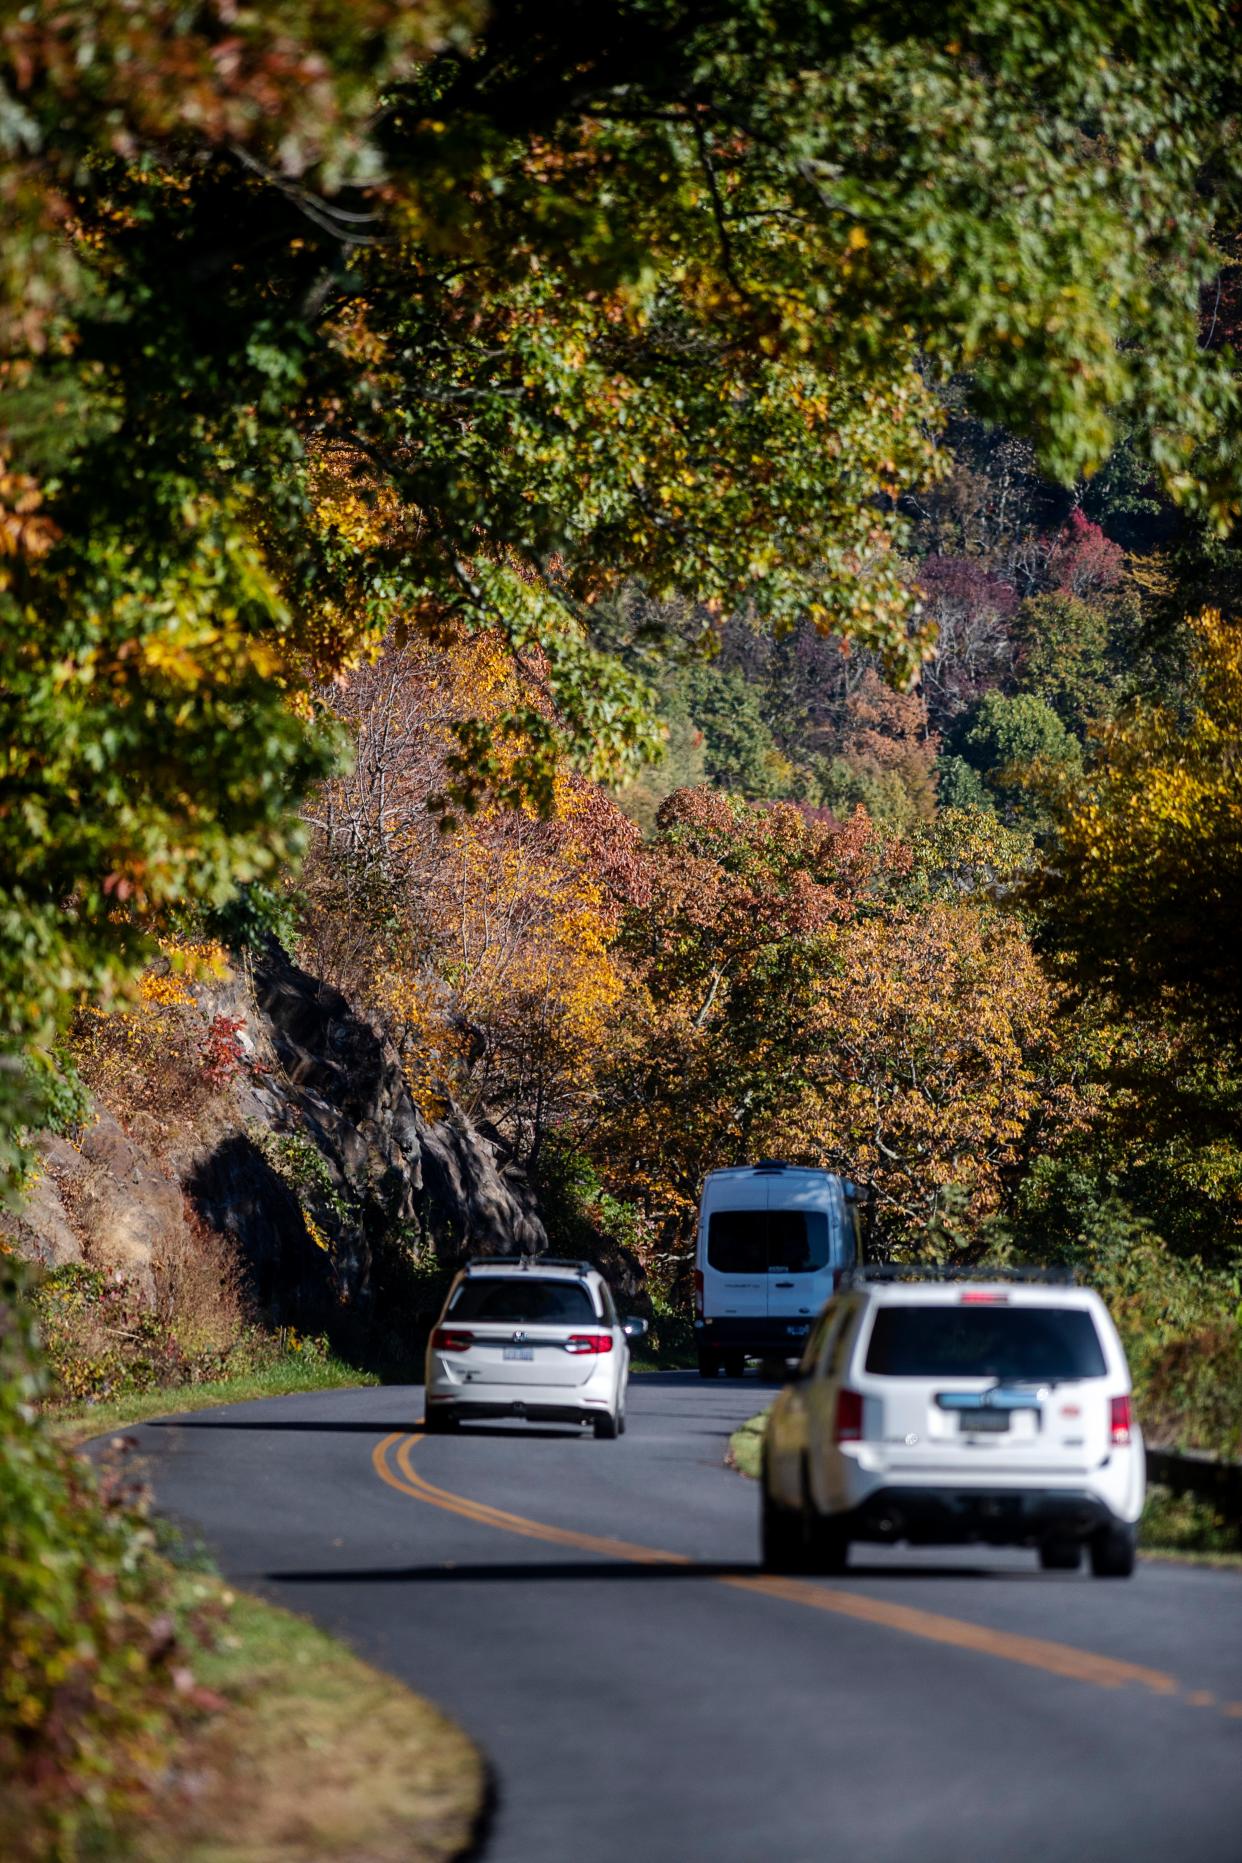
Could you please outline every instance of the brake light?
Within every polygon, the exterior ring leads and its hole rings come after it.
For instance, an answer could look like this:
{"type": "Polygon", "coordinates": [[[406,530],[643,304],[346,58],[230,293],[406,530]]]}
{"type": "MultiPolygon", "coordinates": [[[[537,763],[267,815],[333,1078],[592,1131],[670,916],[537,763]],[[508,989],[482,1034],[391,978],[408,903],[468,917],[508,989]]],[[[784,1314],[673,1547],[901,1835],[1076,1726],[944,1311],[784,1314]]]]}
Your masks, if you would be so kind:
{"type": "Polygon", "coordinates": [[[978,1290],[968,1290],[961,1293],[960,1298],[960,1304],[1006,1304],[1008,1299],[1007,1294],[978,1290]]]}
{"type": "Polygon", "coordinates": [[[837,1394],[834,1440],[838,1443],[862,1441],[863,1398],[859,1393],[842,1387],[837,1394]]]}
{"type": "Polygon", "coordinates": [[[1114,1446],[1122,1446],[1130,1444],[1132,1437],[1132,1417],[1130,1396],[1114,1397],[1111,1401],[1111,1441],[1114,1446]]]}
{"type": "Polygon", "coordinates": [[[434,1350],[445,1352],[456,1352],[468,1350],[474,1343],[473,1332],[446,1327],[438,1327],[432,1333],[432,1346],[434,1350]]]}
{"type": "Polygon", "coordinates": [[[704,1276],[702,1270],[696,1270],[694,1274],[694,1301],[696,1313],[701,1317],[704,1312],[704,1276]]]}
{"type": "Polygon", "coordinates": [[[590,1334],[571,1335],[566,1344],[566,1351],[576,1354],[601,1354],[611,1352],[614,1346],[611,1333],[593,1333],[590,1334]]]}

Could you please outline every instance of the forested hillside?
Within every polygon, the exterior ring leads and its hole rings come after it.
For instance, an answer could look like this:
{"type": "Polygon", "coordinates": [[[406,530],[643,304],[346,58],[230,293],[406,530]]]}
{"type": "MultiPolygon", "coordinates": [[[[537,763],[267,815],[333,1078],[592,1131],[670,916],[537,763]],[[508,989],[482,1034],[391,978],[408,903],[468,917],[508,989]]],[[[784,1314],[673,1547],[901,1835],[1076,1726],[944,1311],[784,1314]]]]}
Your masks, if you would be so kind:
{"type": "MultiPolygon", "coordinates": [[[[470,1184],[421,1222],[413,1154],[468,1140],[505,1222],[485,1240],[539,1240],[598,1251],[650,1292],[671,1340],[686,1303],[690,1216],[704,1170],[761,1153],[832,1165],[872,1188],[876,1247],[907,1258],[1075,1260],[1101,1285],[1123,1321],[1154,1433],[1233,1450],[1242,1436],[1242,1032],[1235,947],[1242,893],[1238,36],[1216,4],[771,3],[443,6],[60,3],[0,22],[0,722],[0,1156],[11,1196],[4,1246],[24,1253],[99,1125],[176,1200],[239,1330],[290,1310],[244,1263],[193,1162],[231,1142],[261,1151],[298,1257],[377,1316],[474,1243],[470,1184]],[[382,1053],[386,1127],[378,1136],[350,1059],[268,1042],[255,982],[287,961],[326,996],[350,1053],[382,1053]],[[270,1069],[288,1075],[256,1132],[244,1123],[270,1069]],[[390,1208],[372,1169],[405,1185],[390,1208]]],[[[58,1313],[60,1361],[150,1333],[160,1289],[92,1251],[84,1218],[58,1313]]],[[[159,1350],[195,1376],[190,1317],[172,1304],[159,1350]]],[[[57,1318],[55,1273],[33,1296],[57,1318]]]]}

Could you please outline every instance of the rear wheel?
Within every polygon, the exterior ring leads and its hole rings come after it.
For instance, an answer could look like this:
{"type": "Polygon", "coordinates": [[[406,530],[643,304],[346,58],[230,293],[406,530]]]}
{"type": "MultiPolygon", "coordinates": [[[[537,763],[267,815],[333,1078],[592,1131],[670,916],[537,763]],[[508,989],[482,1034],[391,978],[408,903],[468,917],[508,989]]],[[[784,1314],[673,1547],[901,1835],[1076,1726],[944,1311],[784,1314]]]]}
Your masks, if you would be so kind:
{"type": "Polygon", "coordinates": [[[803,1569],[825,1574],[838,1574],[844,1571],[848,1563],[850,1540],[840,1524],[819,1514],[812,1501],[808,1468],[804,1463],[802,1478],[801,1530],[804,1549],[803,1569]]]}
{"type": "Polygon", "coordinates": [[[1039,1560],[1042,1569],[1053,1571],[1076,1571],[1081,1567],[1082,1545],[1079,1541],[1053,1539],[1043,1542],[1039,1548],[1039,1560]]]}
{"type": "Polygon", "coordinates": [[[723,1363],[725,1374],[732,1378],[741,1378],[745,1372],[746,1358],[743,1352],[729,1352],[724,1355],[723,1363]]]}
{"type": "Polygon", "coordinates": [[[445,1411],[426,1407],[422,1429],[425,1434],[446,1434],[455,1431],[458,1425],[457,1417],[445,1411]]]}
{"type": "Polygon", "coordinates": [[[593,1418],[594,1433],[597,1440],[614,1440],[621,1434],[623,1426],[618,1416],[610,1412],[593,1418]]]}
{"type": "Polygon", "coordinates": [[[708,1379],[717,1377],[723,1368],[723,1360],[720,1354],[709,1348],[700,1347],[698,1351],[698,1368],[700,1377],[708,1379]]]}
{"type": "Polygon", "coordinates": [[[810,1565],[814,1571],[830,1575],[845,1572],[849,1561],[850,1539],[840,1526],[831,1521],[810,1519],[808,1523],[810,1546],[810,1565]]]}
{"type": "Polygon", "coordinates": [[[803,1569],[805,1557],[803,1523],[798,1511],[787,1508],[770,1494],[765,1474],[762,1487],[761,1534],[761,1561],[766,1570],[776,1573],[792,1573],[803,1569]]]}
{"type": "Polygon", "coordinates": [[[1090,1561],[1093,1575],[1102,1578],[1122,1578],[1131,1576],[1136,1562],[1137,1540],[1137,1527],[1119,1522],[1115,1522],[1095,1532],[1090,1542],[1090,1561]]]}

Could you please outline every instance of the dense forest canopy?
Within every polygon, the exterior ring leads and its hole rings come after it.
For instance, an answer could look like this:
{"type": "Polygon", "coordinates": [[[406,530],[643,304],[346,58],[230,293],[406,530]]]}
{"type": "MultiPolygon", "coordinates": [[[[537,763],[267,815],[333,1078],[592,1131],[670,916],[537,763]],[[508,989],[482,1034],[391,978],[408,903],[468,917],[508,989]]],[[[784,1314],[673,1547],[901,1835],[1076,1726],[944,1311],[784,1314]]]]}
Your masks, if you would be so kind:
{"type": "MultiPolygon", "coordinates": [[[[515,654],[508,755],[494,720],[461,716],[445,771],[446,807],[490,794],[549,807],[562,754],[596,779],[625,775],[658,739],[649,678],[603,640],[593,617],[636,583],[650,602],[690,601],[701,629],[737,614],[771,632],[808,628],[875,651],[888,674],[909,677],[933,635],[901,560],[906,502],[944,477],[941,385],[969,370],[971,408],[1033,438],[1042,467],[1061,480],[1102,465],[1122,434],[1166,491],[1224,525],[1234,505],[1236,385],[1228,349],[1202,339],[1200,299],[1220,271],[1220,228],[1232,225],[1234,38],[1214,5],[712,6],[500,7],[125,5],[23,8],[3,24],[5,263],[3,695],[6,799],[0,817],[6,1050],[45,1045],[83,989],[108,989],[143,956],[142,933],[180,900],[225,901],[239,883],[271,875],[298,843],[290,803],[328,770],[336,742],[319,692],[389,633],[495,630],[515,654]]],[[[4,1072],[10,1127],[30,1079],[4,1072]]]]}

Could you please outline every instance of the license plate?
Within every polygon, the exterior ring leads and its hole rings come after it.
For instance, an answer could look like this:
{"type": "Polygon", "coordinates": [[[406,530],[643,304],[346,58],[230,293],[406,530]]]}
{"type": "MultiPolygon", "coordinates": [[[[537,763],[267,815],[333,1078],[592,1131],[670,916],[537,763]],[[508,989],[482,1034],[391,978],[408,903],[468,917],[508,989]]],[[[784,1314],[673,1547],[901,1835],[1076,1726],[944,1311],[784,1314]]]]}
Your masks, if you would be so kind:
{"type": "Polygon", "coordinates": [[[786,1327],[787,1335],[797,1337],[805,1337],[809,1330],[809,1324],[807,1325],[790,1325],[786,1327]]]}
{"type": "Polygon", "coordinates": [[[533,1346],[505,1346],[502,1353],[503,1359],[514,1361],[533,1361],[534,1351],[533,1346]]]}
{"type": "Polygon", "coordinates": [[[982,1409],[977,1411],[965,1411],[960,1413],[960,1431],[968,1433],[1003,1433],[1008,1430],[1010,1422],[1009,1412],[999,1410],[991,1411],[982,1409]]]}

